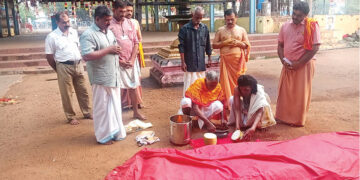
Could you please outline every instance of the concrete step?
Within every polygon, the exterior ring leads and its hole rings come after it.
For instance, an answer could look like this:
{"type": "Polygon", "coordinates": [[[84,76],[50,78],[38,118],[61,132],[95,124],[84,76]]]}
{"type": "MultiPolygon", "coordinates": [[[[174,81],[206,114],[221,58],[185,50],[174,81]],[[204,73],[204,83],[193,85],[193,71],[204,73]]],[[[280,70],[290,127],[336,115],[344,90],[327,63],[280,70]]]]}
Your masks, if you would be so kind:
{"type": "Polygon", "coordinates": [[[55,71],[49,66],[38,66],[34,67],[29,67],[5,68],[1,68],[0,71],[0,75],[6,75],[23,74],[46,74],[55,73],[55,71]]]}
{"type": "MultiPolygon", "coordinates": [[[[273,43],[277,44],[277,40],[278,34],[249,34],[248,36],[251,44],[253,45],[251,46],[264,45],[268,45],[273,43]]],[[[37,46],[39,47],[23,48],[18,48],[0,49],[0,55],[20,54],[33,53],[40,53],[40,52],[44,54],[44,46],[37,46]]],[[[157,50],[163,47],[169,47],[169,45],[173,42],[171,41],[156,41],[152,42],[143,42],[144,50],[146,52],[159,51],[157,50]]],[[[178,37],[174,37],[174,41],[176,38],[178,37]]]]}
{"type": "Polygon", "coordinates": [[[256,40],[267,40],[276,39],[278,38],[278,34],[276,33],[274,34],[248,34],[248,39],[249,37],[250,42],[256,40]]]}
{"type": "Polygon", "coordinates": [[[278,39],[266,39],[264,40],[250,40],[251,47],[252,46],[258,46],[267,45],[271,45],[276,44],[277,46],[278,42],[278,39]]]}
{"type": "Polygon", "coordinates": [[[29,53],[40,52],[44,52],[45,50],[43,46],[39,46],[41,47],[25,48],[16,48],[4,49],[0,49],[0,55],[5,54],[16,54],[20,53],[22,54],[29,53]]]}
{"type": "MultiPolygon", "coordinates": [[[[261,50],[262,48],[260,47],[264,46],[266,47],[275,45],[277,48],[277,39],[272,39],[268,40],[255,40],[250,42],[253,51],[261,50]]],[[[156,53],[162,48],[167,48],[170,46],[168,45],[166,46],[152,46],[144,47],[144,53],[156,53]]],[[[266,51],[266,48],[265,49],[266,51]]]]}
{"type": "Polygon", "coordinates": [[[47,60],[43,59],[39,59],[37,60],[24,60],[8,61],[1,61],[0,64],[0,68],[6,68],[23,67],[40,66],[47,66],[48,64],[47,60]]]}
{"type": "MultiPolygon", "coordinates": [[[[46,60],[40,60],[36,62],[32,62],[34,60],[28,61],[30,60],[24,61],[4,62],[0,62],[0,75],[22,74],[44,74],[55,73],[49,65],[48,65],[46,60]],[[24,63],[26,62],[31,62],[33,63],[24,63]]],[[[251,53],[250,58],[251,60],[262,59],[277,57],[277,51],[272,50],[274,51],[269,51],[257,52],[251,53]]],[[[146,67],[152,67],[152,63],[150,59],[148,57],[146,60],[145,58],[146,67]]],[[[86,71],[86,65],[84,62],[84,67],[86,71]]]]}
{"type": "Polygon", "coordinates": [[[268,45],[258,46],[253,46],[251,47],[251,51],[249,52],[253,53],[266,51],[277,50],[278,45],[276,44],[272,45],[268,45]]]}
{"type": "Polygon", "coordinates": [[[271,51],[267,51],[255,52],[250,54],[250,58],[251,60],[271,58],[278,57],[277,50],[269,50],[271,51]]]}
{"type": "MultiPolygon", "coordinates": [[[[267,52],[268,51],[272,51],[277,50],[277,44],[273,45],[269,45],[257,46],[252,46],[251,49],[251,53],[261,53],[263,51],[267,52]]],[[[145,59],[150,59],[150,56],[157,53],[159,51],[155,51],[156,50],[152,51],[148,51],[144,52],[144,55],[145,59]]],[[[214,49],[214,52],[217,54],[219,54],[219,49],[214,49]]]]}
{"type": "Polygon", "coordinates": [[[44,52],[34,52],[32,53],[25,53],[9,54],[0,54],[0,62],[3,61],[22,60],[29,60],[40,59],[44,59],[46,58],[46,54],[45,56],[44,52]]]}

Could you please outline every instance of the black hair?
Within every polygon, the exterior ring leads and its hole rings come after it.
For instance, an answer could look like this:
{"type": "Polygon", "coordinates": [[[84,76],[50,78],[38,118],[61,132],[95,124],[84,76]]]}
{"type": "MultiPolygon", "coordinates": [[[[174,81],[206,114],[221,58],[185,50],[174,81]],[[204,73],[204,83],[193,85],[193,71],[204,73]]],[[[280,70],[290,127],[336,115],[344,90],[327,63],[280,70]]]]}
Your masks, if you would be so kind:
{"type": "Polygon", "coordinates": [[[97,17],[102,18],[106,16],[112,16],[112,13],[108,7],[103,5],[99,5],[101,6],[96,7],[94,15],[95,20],[96,18],[97,17]]]}
{"type": "Polygon", "coordinates": [[[238,87],[249,86],[251,87],[251,92],[252,94],[256,94],[257,92],[257,80],[253,77],[249,75],[241,75],[238,79],[237,81],[238,85],[238,87]]]}
{"type": "Polygon", "coordinates": [[[226,10],[225,10],[224,14],[224,18],[225,16],[229,16],[233,14],[236,16],[236,14],[234,10],[232,9],[228,9],[226,10]]]}
{"type": "Polygon", "coordinates": [[[135,5],[130,1],[125,2],[127,3],[126,6],[130,6],[133,7],[135,5]]]}
{"type": "Polygon", "coordinates": [[[56,22],[60,22],[60,20],[61,16],[66,15],[68,16],[67,12],[63,11],[62,12],[58,12],[55,14],[55,18],[56,22]]]}
{"type": "Polygon", "coordinates": [[[306,15],[308,15],[309,11],[310,11],[309,6],[307,2],[300,1],[300,2],[294,4],[293,9],[294,10],[298,10],[302,12],[306,15]]]}
{"type": "Polygon", "coordinates": [[[123,8],[121,9],[126,8],[127,4],[128,3],[121,0],[116,0],[113,4],[114,9],[123,8]]]}

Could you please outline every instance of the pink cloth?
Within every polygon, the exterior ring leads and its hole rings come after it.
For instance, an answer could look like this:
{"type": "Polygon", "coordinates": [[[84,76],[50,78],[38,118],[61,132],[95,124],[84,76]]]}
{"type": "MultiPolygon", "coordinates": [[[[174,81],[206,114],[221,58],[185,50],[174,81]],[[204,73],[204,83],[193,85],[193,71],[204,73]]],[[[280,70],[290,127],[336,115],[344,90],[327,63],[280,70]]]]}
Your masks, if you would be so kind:
{"type": "MultiPolygon", "coordinates": [[[[304,54],[306,50],[304,48],[304,37],[305,25],[304,21],[301,23],[297,25],[290,21],[291,22],[286,22],[281,28],[278,38],[278,42],[284,43],[284,56],[288,59],[292,61],[297,61],[304,54]]],[[[316,25],[316,29],[314,33],[313,34],[313,44],[320,44],[320,30],[318,25],[316,25]]]]}
{"type": "Polygon", "coordinates": [[[109,27],[109,28],[114,34],[117,40],[117,42],[122,49],[121,48],[121,52],[118,57],[122,60],[129,61],[133,50],[134,46],[139,43],[136,32],[136,29],[133,23],[129,19],[125,19],[122,23],[117,21],[114,17],[109,27]]]}
{"type": "Polygon", "coordinates": [[[253,180],[273,179],[280,180],[296,180],[319,179],[323,180],[332,179],[359,179],[359,132],[336,132],[332,133],[315,134],[301,137],[292,140],[261,142],[250,142],[205,146],[200,148],[189,150],[181,150],[167,148],[159,149],[151,149],[145,148],[140,151],[122,165],[115,168],[104,178],[107,180],[123,179],[130,180],[141,180],[148,179],[165,180],[170,179],[203,180],[217,180],[230,179],[253,180]]]}

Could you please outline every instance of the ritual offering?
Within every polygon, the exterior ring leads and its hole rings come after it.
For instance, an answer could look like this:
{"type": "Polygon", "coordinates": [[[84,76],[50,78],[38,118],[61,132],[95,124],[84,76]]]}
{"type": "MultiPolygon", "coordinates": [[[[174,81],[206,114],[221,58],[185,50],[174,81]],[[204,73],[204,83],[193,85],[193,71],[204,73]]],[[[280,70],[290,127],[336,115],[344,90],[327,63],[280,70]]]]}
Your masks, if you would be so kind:
{"type": "Polygon", "coordinates": [[[216,134],[212,133],[205,133],[204,136],[204,144],[209,145],[216,145],[217,143],[217,138],[216,134]]]}
{"type": "Polygon", "coordinates": [[[236,141],[238,141],[242,139],[243,137],[243,132],[239,130],[235,130],[231,137],[231,140],[236,141]]]}

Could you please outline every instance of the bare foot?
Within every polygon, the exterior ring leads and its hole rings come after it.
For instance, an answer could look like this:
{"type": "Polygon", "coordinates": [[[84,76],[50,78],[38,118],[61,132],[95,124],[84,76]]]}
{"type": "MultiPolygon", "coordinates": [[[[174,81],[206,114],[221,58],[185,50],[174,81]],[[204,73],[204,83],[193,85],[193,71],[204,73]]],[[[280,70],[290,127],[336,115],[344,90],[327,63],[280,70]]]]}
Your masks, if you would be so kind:
{"type": "Polygon", "coordinates": [[[111,140],[105,143],[100,143],[98,144],[105,145],[112,145],[113,143],[113,141],[111,140]]]}
{"type": "Polygon", "coordinates": [[[73,119],[68,122],[72,125],[77,125],[81,123],[77,120],[75,119],[74,119],[73,119]]]}
{"type": "Polygon", "coordinates": [[[138,108],[140,109],[145,108],[145,106],[141,104],[138,104],[138,108]]]}
{"type": "Polygon", "coordinates": [[[134,114],[133,118],[141,120],[146,120],[147,118],[139,113],[138,114],[134,114]]]}

